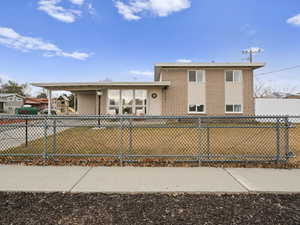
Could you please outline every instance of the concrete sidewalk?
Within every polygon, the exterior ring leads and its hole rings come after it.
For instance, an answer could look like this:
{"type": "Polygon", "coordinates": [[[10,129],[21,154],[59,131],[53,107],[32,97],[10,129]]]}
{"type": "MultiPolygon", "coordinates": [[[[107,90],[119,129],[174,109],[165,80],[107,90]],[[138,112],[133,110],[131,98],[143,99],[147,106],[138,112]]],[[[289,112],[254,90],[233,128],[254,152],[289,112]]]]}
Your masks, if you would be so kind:
{"type": "Polygon", "coordinates": [[[210,192],[223,193],[271,192],[281,193],[300,192],[300,169],[287,170],[271,169],[245,169],[201,168],[149,168],[119,167],[38,167],[14,166],[0,166],[0,191],[9,191],[13,192],[17,191],[34,192],[102,192],[106,193],[113,192],[125,193],[148,192],[183,192],[206,193],[210,192]]]}

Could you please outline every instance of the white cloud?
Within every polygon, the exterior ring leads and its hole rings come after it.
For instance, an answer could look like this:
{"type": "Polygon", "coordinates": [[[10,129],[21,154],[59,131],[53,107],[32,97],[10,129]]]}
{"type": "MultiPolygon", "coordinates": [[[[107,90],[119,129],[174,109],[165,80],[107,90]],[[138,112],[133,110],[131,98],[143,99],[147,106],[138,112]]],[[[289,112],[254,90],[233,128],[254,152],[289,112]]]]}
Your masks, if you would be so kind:
{"type": "Polygon", "coordinates": [[[287,23],[292,24],[298,26],[300,26],[300,14],[297,15],[288,19],[287,22],[287,23]]]}
{"type": "Polygon", "coordinates": [[[156,16],[163,17],[167,16],[175,12],[177,12],[191,7],[191,3],[190,0],[129,0],[128,4],[123,2],[124,1],[117,0],[119,1],[115,1],[115,6],[118,10],[118,11],[125,19],[130,20],[139,20],[143,14],[144,12],[148,12],[156,16]]]}
{"type": "Polygon", "coordinates": [[[176,62],[183,63],[190,63],[193,61],[189,59],[179,59],[175,61],[178,61],[176,62]]]}
{"type": "Polygon", "coordinates": [[[61,0],[39,0],[38,5],[39,5],[38,9],[45,12],[50,16],[60,21],[67,23],[73,23],[82,13],[83,12],[79,9],[83,4],[85,0],[69,0],[70,3],[77,6],[78,9],[65,8],[61,6],[57,5],[63,1],[61,0]]]}
{"type": "Polygon", "coordinates": [[[129,71],[130,74],[137,75],[149,76],[153,76],[155,74],[151,71],[142,71],[136,70],[133,70],[129,71]]]}
{"type": "Polygon", "coordinates": [[[23,36],[14,31],[13,29],[4,27],[0,27],[0,44],[1,44],[7,47],[12,48],[19,50],[23,52],[34,51],[32,50],[44,51],[44,56],[50,57],[53,56],[59,56],[72,58],[80,60],[84,60],[91,56],[89,55],[91,54],[76,51],[72,53],[69,53],[64,51],[54,44],[51,43],[38,38],[29,37],[27,36],[23,36]]]}
{"type": "Polygon", "coordinates": [[[85,0],[70,0],[70,2],[74,4],[81,5],[83,4],[85,0]]]}

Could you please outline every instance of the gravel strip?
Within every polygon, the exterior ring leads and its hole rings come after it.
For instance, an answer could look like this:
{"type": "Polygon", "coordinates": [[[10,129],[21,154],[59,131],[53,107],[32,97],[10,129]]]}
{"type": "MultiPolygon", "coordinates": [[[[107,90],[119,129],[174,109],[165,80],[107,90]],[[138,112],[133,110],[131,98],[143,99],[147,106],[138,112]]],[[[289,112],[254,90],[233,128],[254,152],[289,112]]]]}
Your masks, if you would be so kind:
{"type": "Polygon", "coordinates": [[[284,195],[268,194],[238,194],[232,195],[226,194],[220,195],[206,194],[208,195],[184,194],[82,194],[58,193],[8,193],[2,192],[0,195],[0,224],[11,225],[15,224],[46,225],[53,225],[114,224],[127,225],[158,224],[177,224],[181,225],[196,224],[216,225],[219,224],[232,224],[251,225],[255,224],[264,225],[293,225],[300,224],[300,194],[288,194],[284,195]]]}

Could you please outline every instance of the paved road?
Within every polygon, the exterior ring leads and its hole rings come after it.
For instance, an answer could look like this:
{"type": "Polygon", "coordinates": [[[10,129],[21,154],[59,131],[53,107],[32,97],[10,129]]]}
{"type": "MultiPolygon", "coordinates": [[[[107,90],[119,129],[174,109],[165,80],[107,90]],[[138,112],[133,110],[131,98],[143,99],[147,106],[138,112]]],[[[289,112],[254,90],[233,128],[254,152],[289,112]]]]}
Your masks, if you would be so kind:
{"type": "MultiPolygon", "coordinates": [[[[26,140],[26,132],[25,127],[9,127],[1,126],[0,129],[0,151],[5,151],[5,150],[25,144],[26,140]]],[[[43,122],[32,122],[30,123],[34,126],[28,126],[28,142],[41,138],[45,136],[45,129],[43,126],[43,122]],[[40,126],[38,127],[33,127],[36,126],[40,126]]],[[[59,133],[65,130],[71,128],[69,127],[57,127],[57,131],[55,132],[59,133]]],[[[47,131],[47,136],[49,136],[53,135],[53,128],[49,128],[47,131]]],[[[26,124],[24,123],[20,123],[20,125],[24,126],[26,124]]]]}
{"type": "Polygon", "coordinates": [[[273,169],[234,169],[212,168],[148,168],[118,167],[36,167],[14,166],[3,166],[0,166],[0,191],[52,192],[101,192],[108,193],[113,192],[124,193],[147,192],[180,192],[209,193],[213,192],[220,193],[277,192],[281,193],[300,192],[300,169],[287,170],[273,169]]]}

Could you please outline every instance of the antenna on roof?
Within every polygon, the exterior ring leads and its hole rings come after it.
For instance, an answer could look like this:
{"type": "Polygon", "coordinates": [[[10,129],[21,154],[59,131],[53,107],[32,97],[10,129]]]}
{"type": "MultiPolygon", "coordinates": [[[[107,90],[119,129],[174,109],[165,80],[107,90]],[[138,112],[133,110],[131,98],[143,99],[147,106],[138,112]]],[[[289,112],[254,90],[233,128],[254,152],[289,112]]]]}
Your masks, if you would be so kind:
{"type": "Polygon", "coordinates": [[[253,61],[253,55],[258,54],[264,51],[263,49],[256,47],[251,47],[251,48],[243,50],[242,53],[245,54],[249,55],[249,57],[247,58],[251,64],[253,61]]]}

